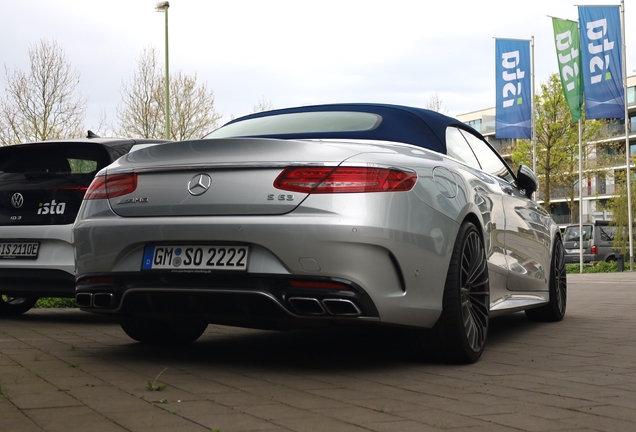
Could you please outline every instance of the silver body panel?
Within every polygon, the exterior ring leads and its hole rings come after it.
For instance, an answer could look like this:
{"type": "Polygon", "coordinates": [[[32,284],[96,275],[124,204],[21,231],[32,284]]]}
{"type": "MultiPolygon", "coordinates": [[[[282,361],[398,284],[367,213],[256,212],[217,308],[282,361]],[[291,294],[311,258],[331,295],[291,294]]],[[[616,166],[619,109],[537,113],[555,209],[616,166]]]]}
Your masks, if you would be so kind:
{"type": "MultiPolygon", "coordinates": [[[[131,275],[142,278],[158,272],[141,270],[146,244],[237,244],[250,246],[251,254],[245,274],[266,277],[325,277],[345,280],[361,288],[377,309],[377,316],[339,316],[344,321],[379,321],[386,324],[417,327],[433,327],[441,312],[443,289],[455,239],[461,222],[471,217],[483,232],[490,274],[491,316],[548,303],[548,274],[557,227],[546,212],[505,181],[449,157],[408,144],[386,142],[302,140],[296,141],[253,138],[202,140],[158,146],[131,153],[107,168],[108,174],[138,172],[138,187],[133,193],[108,200],[90,200],[83,203],[73,230],[77,277],[131,275]],[[280,191],[272,183],[284,167],[292,165],[397,167],[417,172],[418,181],[410,192],[373,193],[305,194],[280,191]],[[188,192],[188,182],[200,173],[211,176],[210,190],[197,197],[188,192]]],[[[166,290],[183,293],[207,290],[196,285],[164,286],[159,284],[138,290],[166,290]]],[[[209,290],[238,292],[231,284],[209,290]]],[[[120,313],[121,302],[102,312],[120,313]]],[[[182,270],[176,268],[166,272],[177,278],[182,270]]],[[[289,315],[297,315],[287,306],[279,304],[289,315]]],[[[269,295],[254,288],[258,295],[269,295]]]]}
{"type": "Polygon", "coordinates": [[[38,251],[38,255],[37,259],[10,259],[0,260],[0,269],[7,268],[30,271],[28,270],[43,269],[60,270],[71,275],[75,274],[75,266],[73,250],[71,243],[71,225],[56,225],[52,226],[38,226],[12,227],[9,229],[2,229],[2,241],[36,241],[40,243],[38,251]]]}

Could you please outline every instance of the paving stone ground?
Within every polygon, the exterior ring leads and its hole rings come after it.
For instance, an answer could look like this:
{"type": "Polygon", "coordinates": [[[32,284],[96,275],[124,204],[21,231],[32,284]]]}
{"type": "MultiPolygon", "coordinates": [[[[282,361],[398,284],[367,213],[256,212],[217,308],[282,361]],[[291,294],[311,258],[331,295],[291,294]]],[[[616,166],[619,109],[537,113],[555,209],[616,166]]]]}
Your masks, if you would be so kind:
{"type": "Polygon", "coordinates": [[[15,318],[0,318],[0,432],[149,431],[296,431],[300,432],[411,431],[495,432],[502,431],[636,431],[636,273],[613,274],[569,276],[568,311],[563,322],[550,324],[530,323],[522,313],[492,320],[488,345],[482,359],[474,365],[458,366],[416,362],[401,341],[389,333],[361,330],[271,332],[212,326],[192,347],[176,349],[146,347],[132,342],[113,320],[72,309],[40,309],[15,318]],[[162,390],[149,391],[149,384],[162,390]]]}

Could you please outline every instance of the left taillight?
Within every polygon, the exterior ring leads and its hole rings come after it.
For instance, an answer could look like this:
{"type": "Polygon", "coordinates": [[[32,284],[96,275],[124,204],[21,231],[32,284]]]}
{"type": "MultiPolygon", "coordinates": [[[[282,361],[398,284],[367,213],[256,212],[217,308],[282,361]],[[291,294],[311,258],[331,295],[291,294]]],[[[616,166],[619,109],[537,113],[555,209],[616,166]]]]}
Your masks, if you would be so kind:
{"type": "Polygon", "coordinates": [[[286,167],[273,183],[275,187],[282,190],[316,194],[382,192],[398,192],[411,190],[417,181],[417,174],[412,171],[407,171],[394,168],[359,167],[286,167]]]}
{"type": "Polygon", "coordinates": [[[124,174],[108,175],[96,177],[89,186],[84,197],[85,200],[105,199],[109,199],[135,192],[137,185],[137,173],[129,173],[124,174]]]}

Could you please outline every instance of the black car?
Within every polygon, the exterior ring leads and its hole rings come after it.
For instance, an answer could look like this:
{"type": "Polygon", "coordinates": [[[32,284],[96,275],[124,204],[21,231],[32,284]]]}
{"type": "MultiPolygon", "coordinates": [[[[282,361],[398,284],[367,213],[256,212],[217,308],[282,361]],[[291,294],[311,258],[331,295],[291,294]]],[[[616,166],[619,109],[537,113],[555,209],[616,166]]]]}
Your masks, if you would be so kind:
{"type": "Polygon", "coordinates": [[[0,147],[0,314],[20,314],[29,310],[40,297],[74,298],[75,291],[75,268],[71,238],[71,228],[85,193],[97,172],[131,150],[145,146],[166,142],[166,140],[114,138],[101,138],[89,131],[87,138],[47,141],[0,147]]]}

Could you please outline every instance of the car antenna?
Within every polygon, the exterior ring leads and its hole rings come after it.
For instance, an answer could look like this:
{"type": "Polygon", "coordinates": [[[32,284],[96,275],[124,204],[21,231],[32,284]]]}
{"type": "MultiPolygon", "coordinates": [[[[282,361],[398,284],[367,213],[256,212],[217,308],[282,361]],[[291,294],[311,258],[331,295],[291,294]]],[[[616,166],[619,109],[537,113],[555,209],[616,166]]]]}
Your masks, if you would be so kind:
{"type": "Polygon", "coordinates": [[[94,131],[89,130],[88,129],[87,138],[98,138],[101,137],[93,132],[94,131]]]}

